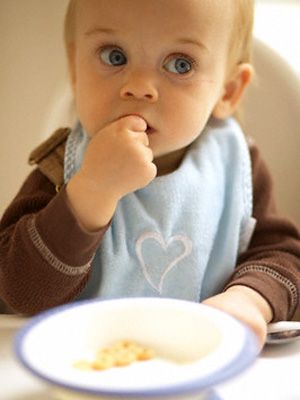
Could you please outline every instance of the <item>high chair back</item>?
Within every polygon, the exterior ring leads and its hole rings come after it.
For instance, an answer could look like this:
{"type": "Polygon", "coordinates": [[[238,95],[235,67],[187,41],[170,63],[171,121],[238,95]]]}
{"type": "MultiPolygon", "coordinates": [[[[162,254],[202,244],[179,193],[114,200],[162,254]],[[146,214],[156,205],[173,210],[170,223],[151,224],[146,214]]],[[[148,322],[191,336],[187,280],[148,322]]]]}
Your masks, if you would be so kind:
{"type": "Polygon", "coordinates": [[[254,47],[254,64],[256,75],[245,98],[244,109],[244,125],[246,133],[253,137],[258,145],[272,173],[276,198],[279,210],[294,220],[300,229],[300,76],[273,50],[259,40],[255,40],[254,47]]]}

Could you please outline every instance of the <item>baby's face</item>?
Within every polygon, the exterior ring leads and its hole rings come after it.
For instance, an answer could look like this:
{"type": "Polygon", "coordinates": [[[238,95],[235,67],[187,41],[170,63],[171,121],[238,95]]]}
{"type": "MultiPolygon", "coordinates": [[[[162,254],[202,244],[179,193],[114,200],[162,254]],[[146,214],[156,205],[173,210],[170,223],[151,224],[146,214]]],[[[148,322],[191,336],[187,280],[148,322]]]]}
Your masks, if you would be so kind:
{"type": "Polygon", "coordinates": [[[72,63],[74,91],[79,118],[88,134],[92,136],[108,124],[128,114],[138,114],[145,119],[149,127],[149,141],[156,161],[177,154],[179,158],[183,151],[201,132],[223,93],[228,61],[228,54],[233,16],[232,2],[221,0],[85,0],[78,2],[76,22],[75,55],[72,63]]]}

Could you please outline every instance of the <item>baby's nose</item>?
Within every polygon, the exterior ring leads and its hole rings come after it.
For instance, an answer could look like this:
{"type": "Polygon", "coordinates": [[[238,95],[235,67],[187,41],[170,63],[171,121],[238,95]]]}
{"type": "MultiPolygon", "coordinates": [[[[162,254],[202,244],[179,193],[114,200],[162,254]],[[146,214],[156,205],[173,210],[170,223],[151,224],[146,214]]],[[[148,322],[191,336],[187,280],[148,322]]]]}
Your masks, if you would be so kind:
{"type": "Polygon", "coordinates": [[[156,102],[158,98],[158,91],[153,81],[148,78],[140,76],[141,77],[132,77],[125,83],[121,89],[120,94],[121,98],[126,100],[133,99],[142,100],[150,102],[156,102]]]}

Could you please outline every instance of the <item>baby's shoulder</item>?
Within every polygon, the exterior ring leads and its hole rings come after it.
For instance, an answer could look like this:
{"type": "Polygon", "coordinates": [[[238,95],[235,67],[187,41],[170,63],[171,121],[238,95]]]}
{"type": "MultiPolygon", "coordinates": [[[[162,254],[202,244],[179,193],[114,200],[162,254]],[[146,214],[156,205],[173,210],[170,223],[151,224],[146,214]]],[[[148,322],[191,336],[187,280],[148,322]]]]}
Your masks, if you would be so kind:
{"type": "Polygon", "coordinates": [[[39,169],[56,187],[60,187],[64,182],[64,159],[65,147],[68,135],[70,134],[71,130],[70,128],[60,128],[54,132],[51,136],[39,145],[30,153],[28,161],[30,165],[36,165],[39,169]]]}

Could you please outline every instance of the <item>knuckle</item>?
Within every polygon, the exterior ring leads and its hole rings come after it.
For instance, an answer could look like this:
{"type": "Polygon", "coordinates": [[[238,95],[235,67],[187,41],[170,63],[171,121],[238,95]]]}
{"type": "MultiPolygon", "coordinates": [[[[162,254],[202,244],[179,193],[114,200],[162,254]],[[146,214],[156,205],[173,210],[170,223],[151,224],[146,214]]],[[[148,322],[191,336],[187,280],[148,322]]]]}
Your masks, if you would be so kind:
{"type": "Polygon", "coordinates": [[[124,118],[118,119],[116,122],[116,126],[118,130],[125,131],[129,129],[129,122],[125,116],[124,118]]]}
{"type": "Polygon", "coordinates": [[[145,179],[146,182],[149,183],[156,177],[157,171],[156,166],[151,162],[149,163],[148,163],[146,168],[145,169],[144,173],[145,179]]]}

